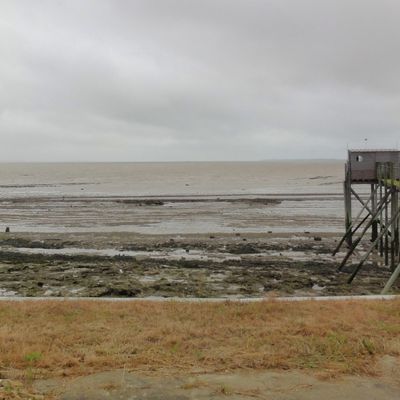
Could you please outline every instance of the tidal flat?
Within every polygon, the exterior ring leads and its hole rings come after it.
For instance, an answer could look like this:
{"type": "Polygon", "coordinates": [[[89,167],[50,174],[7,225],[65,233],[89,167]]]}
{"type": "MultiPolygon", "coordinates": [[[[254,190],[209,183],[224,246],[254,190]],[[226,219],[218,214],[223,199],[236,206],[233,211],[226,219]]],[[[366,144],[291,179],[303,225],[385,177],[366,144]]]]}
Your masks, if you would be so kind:
{"type": "MultiPolygon", "coordinates": [[[[111,233],[34,233],[2,234],[0,238],[0,269],[1,295],[13,296],[62,297],[108,297],[171,298],[175,297],[200,298],[224,298],[231,299],[247,297],[348,295],[378,294],[390,275],[390,271],[376,262],[367,263],[352,284],[347,283],[348,274],[355,266],[350,263],[342,273],[336,271],[344,252],[332,258],[331,253],[337,243],[338,236],[334,234],[261,234],[147,235],[115,232],[111,233]]],[[[397,285],[393,291],[400,291],[397,285]]]]}
{"type": "MultiPolygon", "coordinates": [[[[351,285],[347,284],[348,277],[363,252],[363,246],[351,259],[341,274],[336,271],[344,255],[345,248],[333,258],[331,254],[343,232],[342,161],[294,161],[289,162],[228,163],[70,164],[5,164],[0,174],[2,192],[0,196],[0,230],[4,232],[7,226],[11,232],[0,234],[0,296],[80,297],[195,298],[228,298],[287,296],[306,296],[379,294],[391,272],[377,259],[371,258],[351,285]]],[[[392,292],[398,292],[400,287],[394,286],[392,292]]],[[[366,239],[364,249],[370,244],[366,239]]]]}

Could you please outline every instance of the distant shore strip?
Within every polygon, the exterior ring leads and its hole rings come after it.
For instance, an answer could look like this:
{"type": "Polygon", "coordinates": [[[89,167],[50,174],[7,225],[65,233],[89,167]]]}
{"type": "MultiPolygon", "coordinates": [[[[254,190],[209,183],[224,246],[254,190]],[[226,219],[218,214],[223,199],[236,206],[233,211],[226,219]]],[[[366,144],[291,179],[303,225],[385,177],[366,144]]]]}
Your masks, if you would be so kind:
{"type": "Polygon", "coordinates": [[[344,296],[304,296],[282,297],[266,297],[244,298],[194,298],[172,297],[130,297],[50,297],[32,297],[4,296],[0,297],[0,301],[10,301],[14,302],[33,301],[76,301],[121,302],[176,302],[199,303],[219,303],[223,302],[232,303],[245,303],[268,302],[291,302],[314,301],[334,301],[385,300],[393,300],[400,299],[400,295],[348,295],[344,296]]]}

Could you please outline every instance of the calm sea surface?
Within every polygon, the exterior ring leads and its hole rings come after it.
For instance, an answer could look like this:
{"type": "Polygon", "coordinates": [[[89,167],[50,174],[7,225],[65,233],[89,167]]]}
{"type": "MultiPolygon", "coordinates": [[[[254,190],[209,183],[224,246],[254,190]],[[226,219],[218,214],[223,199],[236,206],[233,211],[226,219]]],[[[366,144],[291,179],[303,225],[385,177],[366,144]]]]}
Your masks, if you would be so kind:
{"type": "Polygon", "coordinates": [[[139,196],[240,194],[238,195],[261,194],[338,193],[342,193],[343,167],[344,161],[268,161],[264,162],[235,162],[167,163],[54,163],[50,164],[32,163],[0,164],[0,197],[50,196],[139,196]]]}

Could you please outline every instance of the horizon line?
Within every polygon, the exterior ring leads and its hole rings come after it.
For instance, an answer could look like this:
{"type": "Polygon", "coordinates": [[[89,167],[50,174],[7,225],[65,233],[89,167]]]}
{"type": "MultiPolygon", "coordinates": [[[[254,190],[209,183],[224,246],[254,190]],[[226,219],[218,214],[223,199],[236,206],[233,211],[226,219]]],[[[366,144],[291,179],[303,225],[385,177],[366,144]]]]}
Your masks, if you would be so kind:
{"type": "Polygon", "coordinates": [[[139,161],[127,160],[122,161],[106,160],[98,160],[84,161],[80,160],[76,161],[70,160],[57,161],[53,160],[40,160],[42,161],[34,160],[22,161],[18,160],[14,161],[1,161],[0,159],[0,164],[41,164],[39,163],[48,164],[72,164],[85,163],[89,164],[102,163],[148,163],[251,163],[283,161],[345,161],[345,158],[270,158],[272,159],[248,160],[143,160],[139,161]]]}

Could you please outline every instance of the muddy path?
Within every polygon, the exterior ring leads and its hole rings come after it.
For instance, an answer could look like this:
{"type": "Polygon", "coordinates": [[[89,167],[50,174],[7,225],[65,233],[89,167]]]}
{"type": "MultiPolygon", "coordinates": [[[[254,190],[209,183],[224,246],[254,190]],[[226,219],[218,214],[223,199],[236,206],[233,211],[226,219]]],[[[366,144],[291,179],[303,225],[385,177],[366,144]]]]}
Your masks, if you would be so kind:
{"type": "MultiPolygon", "coordinates": [[[[124,233],[103,233],[99,234],[4,234],[0,236],[0,295],[23,296],[127,297],[205,297],[230,298],[277,296],[307,296],[363,294],[378,294],[390,275],[390,271],[377,263],[368,262],[351,285],[346,283],[349,273],[355,265],[349,264],[342,274],[336,271],[343,254],[334,258],[330,255],[338,239],[333,233],[316,236],[309,233],[286,235],[263,234],[187,235],[140,235],[124,233]]],[[[394,292],[400,292],[400,287],[396,286],[394,292]]]]}

